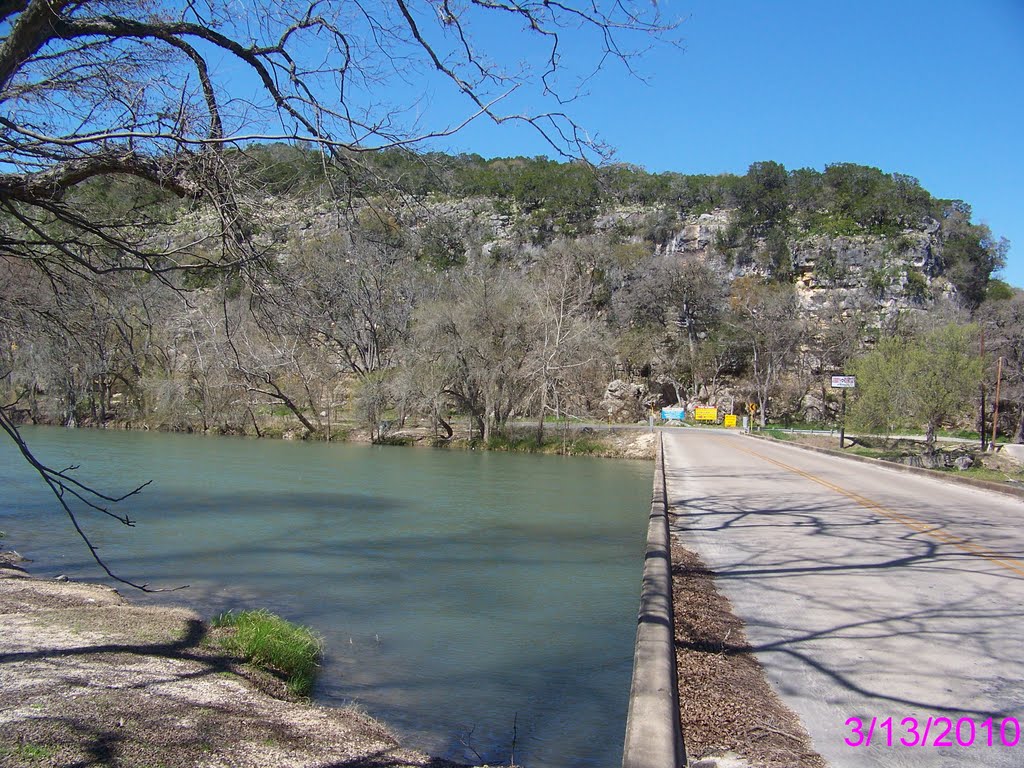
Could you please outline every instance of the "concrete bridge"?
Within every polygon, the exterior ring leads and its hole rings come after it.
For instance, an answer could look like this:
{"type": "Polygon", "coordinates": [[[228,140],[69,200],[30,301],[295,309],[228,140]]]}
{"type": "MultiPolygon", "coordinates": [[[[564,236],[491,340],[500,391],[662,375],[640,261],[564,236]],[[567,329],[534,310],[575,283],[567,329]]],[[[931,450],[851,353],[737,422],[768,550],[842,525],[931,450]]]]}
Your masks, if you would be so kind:
{"type": "MultiPolygon", "coordinates": [[[[655,482],[651,527],[667,526],[683,546],[700,554],[746,627],[748,638],[774,689],[805,724],[816,750],[835,768],[872,766],[945,767],[969,765],[1018,768],[1024,761],[1024,715],[1024,499],[952,484],[919,474],[828,456],[732,433],[682,430],[663,432],[664,447],[655,482]]],[[[682,765],[672,728],[660,715],[667,707],[666,637],[657,633],[665,615],[659,538],[648,550],[638,648],[638,659],[624,767],[682,765]],[[637,751],[639,743],[658,747],[637,751]]]]}

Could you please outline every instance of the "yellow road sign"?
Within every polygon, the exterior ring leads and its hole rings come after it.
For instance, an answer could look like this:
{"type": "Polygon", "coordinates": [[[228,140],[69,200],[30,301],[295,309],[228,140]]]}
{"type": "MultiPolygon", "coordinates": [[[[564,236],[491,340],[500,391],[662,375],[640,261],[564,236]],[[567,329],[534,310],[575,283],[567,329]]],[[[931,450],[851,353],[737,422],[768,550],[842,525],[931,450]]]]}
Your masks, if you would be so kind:
{"type": "Polygon", "coordinates": [[[737,423],[737,415],[732,414],[724,416],[724,427],[736,427],[737,423]]]}
{"type": "Polygon", "coordinates": [[[698,421],[717,421],[718,415],[717,408],[711,408],[705,407],[703,408],[697,407],[694,412],[694,418],[698,421]]]}

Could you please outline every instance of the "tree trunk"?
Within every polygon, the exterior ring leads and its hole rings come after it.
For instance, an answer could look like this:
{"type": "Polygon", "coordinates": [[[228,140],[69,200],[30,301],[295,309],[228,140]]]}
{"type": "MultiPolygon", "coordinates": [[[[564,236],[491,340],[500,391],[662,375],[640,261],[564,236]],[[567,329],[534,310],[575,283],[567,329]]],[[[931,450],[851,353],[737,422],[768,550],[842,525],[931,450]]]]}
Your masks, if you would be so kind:
{"type": "Polygon", "coordinates": [[[65,428],[77,428],[76,412],[77,406],[77,399],[73,390],[68,386],[65,401],[65,407],[62,421],[65,428]]]}
{"type": "Polygon", "coordinates": [[[254,413],[251,407],[248,407],[247,410],[253,424],[256,434],[258,438],[264,437],[260,428],[254,413]]]}
{"type": "Polygon", "coordinates": [[[311,422],[302,412],[295,402],[290,398],[280,394],[280,400],[296,417],[312,435],[318,434],[321,430],[311,422]]]}
{"type": "Polygon", "coordinates": [[[544,424],[547,401],[547,387],[546,383],[542,386],[541,395],[540,412],[538,422],[536,436],[536,442],[538,447],[542,446],[543,442],[544,424]]]}
{"type": "Polygon", "coordinates": [[[112,401],[113,393],[113,380],[103,377],[101,386],[100,417],[102,422],[106,422],[113,412],[113,405],[112,401]]]}
{"type": "MultiPolygon", "coordinates": [[[[983,453],[987,448],[987,441],[986,394],[984,381],[982,381],[979,392],[980,396],[980,402],[978,424],[980,440],[980,449],[983,453]]],[[[984,337],[982,334],[982,356],[984,353],[984,337]]]]}
{"type": "Polygon", "coordinates": [[[936,439],[936,426],[933,422],[929,421],[926,430],[926,440],[927,450],[929,454],[933,453],[936,439]]]}
{"type": "Polygon", "coordinates": [[[697,367],[695,363],[697,355],[697,340],[695,335],[695,331],[692,321],[687,326],[687,334],[688,348],[690,355],[690,363],[691,377],[693,381],[695,397],[700,397],[701,390],[705,385],[703,378],[697,371],[697,367]]]}
{"type": "Polygon", "coordinates": [[[38,424],[40,420],[39,413],[39,391],[35,384],[32,384],[29,388],[29,405],[31,424],[38,424]]]}
{"type": "Polygon", "coordinates": [[[489,396],[485,396],[484,401],[484,409],[482,427],[482,437],[485,444],[489,443],[492,434],[495,417],[494,413],[495,409],[495,405],[489,396]]]}
{"type": "Polygon", "coordinates": [[[249,391],[271,396],[278,400],[289,409],[309,432],[312,436],[320,433],[320,428],[314,425],[302,412],[298,405],[267,375],[265,378],[267,385],[273,388],[273,391],[263,390],[253,387],[249,387],[249,391]]]}

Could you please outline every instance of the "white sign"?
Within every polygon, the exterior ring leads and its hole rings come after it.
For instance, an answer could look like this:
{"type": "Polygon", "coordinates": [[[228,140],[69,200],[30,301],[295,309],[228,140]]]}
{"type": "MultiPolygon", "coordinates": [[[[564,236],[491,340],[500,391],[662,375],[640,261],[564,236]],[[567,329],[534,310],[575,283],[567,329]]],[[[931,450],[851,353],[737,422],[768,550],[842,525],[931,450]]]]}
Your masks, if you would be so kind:
{"type": "Polygon", "coordinates": [[[856,388],[856,380],[855,376],[831,376],[831,386],[834,388],[856,388]]]}

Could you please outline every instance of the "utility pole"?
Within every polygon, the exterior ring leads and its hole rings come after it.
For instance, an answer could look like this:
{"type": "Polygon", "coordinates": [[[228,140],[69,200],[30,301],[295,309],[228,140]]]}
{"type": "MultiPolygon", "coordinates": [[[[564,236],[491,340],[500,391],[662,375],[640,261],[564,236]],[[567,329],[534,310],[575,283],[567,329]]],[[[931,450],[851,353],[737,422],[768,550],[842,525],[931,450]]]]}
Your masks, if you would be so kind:
{"type": "Polygon", "coordinates": [[[841,410],[839,434],[839,447],[841,451],[845,448],[845,428],[846,410],[847,392],[844,387],[841,394],[841,410]]]}
{"type": "MultiPolygon", "coordinates": [[[[980,384],[980,399],[979,430],[981,451],[985,452],[987,448],[986,441],[987,437],[986,432],[986,391],[985,378],[983,374],[980,384]]],[[[985,338],[984,329],[982,327],[980,337],[980,356],[984,367],[985,349],[985,338]]]]}
{"type": "Polygon", "coordinates": [[[991,444],[993,450],[995,450],[998,425],[1001,374],[1002,364],[1002,355],[998,359],[997,376],[994,407],[991,444]]]}

